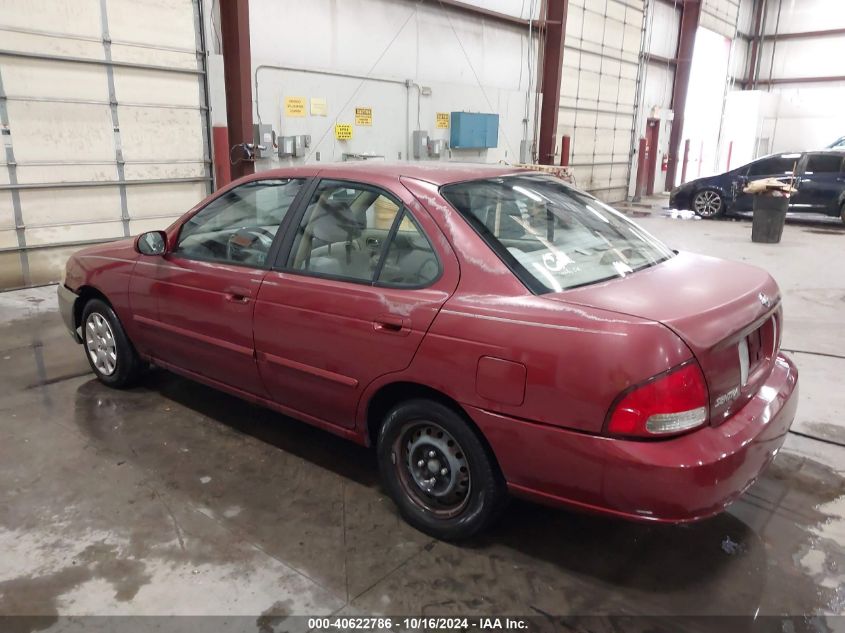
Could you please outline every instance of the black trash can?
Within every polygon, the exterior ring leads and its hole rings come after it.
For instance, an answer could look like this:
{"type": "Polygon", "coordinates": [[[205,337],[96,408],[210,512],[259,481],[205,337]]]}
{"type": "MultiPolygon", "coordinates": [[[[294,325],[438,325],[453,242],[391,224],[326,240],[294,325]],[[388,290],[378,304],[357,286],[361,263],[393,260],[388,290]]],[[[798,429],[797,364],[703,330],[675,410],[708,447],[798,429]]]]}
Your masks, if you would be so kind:
{"type": "Polygon", "coordinates": [[[767,192],[754,195],[753,208],[752,241],[759,243],[780,243],[782,235],[789,202],[789,197],[778,192],[767,192]]]}

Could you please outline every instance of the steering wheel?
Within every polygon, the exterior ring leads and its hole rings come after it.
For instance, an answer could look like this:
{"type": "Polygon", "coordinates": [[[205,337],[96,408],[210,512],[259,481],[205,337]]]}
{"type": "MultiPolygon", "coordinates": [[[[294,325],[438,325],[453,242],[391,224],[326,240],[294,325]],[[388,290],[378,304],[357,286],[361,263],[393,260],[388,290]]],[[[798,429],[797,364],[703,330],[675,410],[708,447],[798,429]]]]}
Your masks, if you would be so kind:
{"type": "Polygon", "coordinates": [[[261,227],[242,227],[229,236],[226,247],[228,260],[241,262],[247,259],[244,257],[245,251],[254,251],[262,260],[256,263],[263,263],[263,259],[268,253],[275,235],[268,230],[261,227]]]}

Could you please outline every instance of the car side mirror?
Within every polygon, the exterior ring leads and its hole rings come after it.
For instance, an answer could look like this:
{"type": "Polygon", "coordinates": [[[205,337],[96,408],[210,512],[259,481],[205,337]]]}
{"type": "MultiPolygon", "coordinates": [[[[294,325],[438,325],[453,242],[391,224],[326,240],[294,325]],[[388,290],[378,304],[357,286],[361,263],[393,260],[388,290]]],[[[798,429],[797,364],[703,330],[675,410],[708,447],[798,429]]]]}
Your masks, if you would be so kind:
{"type": "Polygon", "coordinates": [[[151,231],[141,234],[136,240],[135,246],[137,251],[143,255],[162,255],[166,252],[167,240],[165,231],[151,231]]]}

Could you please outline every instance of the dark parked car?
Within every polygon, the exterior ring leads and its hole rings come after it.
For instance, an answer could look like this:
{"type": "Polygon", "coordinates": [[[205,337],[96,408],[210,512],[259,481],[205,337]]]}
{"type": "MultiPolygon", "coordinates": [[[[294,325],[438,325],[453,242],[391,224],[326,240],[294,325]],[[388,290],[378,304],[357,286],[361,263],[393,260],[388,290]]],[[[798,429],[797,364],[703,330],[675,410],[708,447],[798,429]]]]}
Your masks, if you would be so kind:
{"type": "Polygon", "coordinates": [[[753,197],[742,192],[744,186],[751,180],[769,177],[789,177],[795,169],[795,185],[798,190],[790,199],[789,212],[821,214],[841,218],[845,223],[845,151],[820,151],[816,152],[777,154],[758,159],[749,164],[722,174],[688,182],[673,190],[670,196],[671,208],[692,210],[705,219],[735,212],[747,212],[752,210],[753,197]]]}
{"type": "Polygon", "coordinates": [[[385,488],[410,524],[443,539],[471,535],[497,515],[508,492],[545,502],[646,521],[685,522],[717,514],[751,485],[781,447],[797,407],[797,373],[793,363],[779,352],[782,312],[778,286],[765,271],[737,262],[675,252],[599,200],[546,175],[499,166],[365,164],[290,168],[263,172],[231,184],[198,205],[166,230],[82,250],[71,258],[58,291],[63,318],[100,381],[115,388],[129,385],[150,362],[362,444],[375,446],[385,488]]]}

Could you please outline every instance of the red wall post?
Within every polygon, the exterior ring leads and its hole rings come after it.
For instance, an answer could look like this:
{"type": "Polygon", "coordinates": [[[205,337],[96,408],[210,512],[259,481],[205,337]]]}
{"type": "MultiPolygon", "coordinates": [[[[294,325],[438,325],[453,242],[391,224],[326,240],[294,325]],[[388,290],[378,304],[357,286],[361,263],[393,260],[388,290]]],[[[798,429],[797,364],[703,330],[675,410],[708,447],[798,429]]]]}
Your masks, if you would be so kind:
{"type": "Polygon", "coordinates": [[[555,145],[559,108],[566,19],[568,8],[568,0],[545,0],[545,17],[544,22],[545,34],[542,53],[542,92],[543,96],[540,117],[538,160],[539,164],[554,165],[555,145]]]}
{"type": "Polygon", "coordinates": [[[562,138],[560,166],[569,166],[570,161],[571,143],[571,138],[565,134],[562,138]]]}
{"type": "Polygon", "coordinates": [[[637,174],[633,201],[636,202],[640,201],[642,197],[646,176],[648,156],[649,152],[648,142],[645,137],[641,137],[639,141],[637,168],[637,174]]]}
{"type": "Polygon", "coordinates": [[[666,178],[666,189],[670,191],[675,185],[675,180],[681,136],[683,132],[684,116],[696,33],[699,22],[700,12],[700,0],[683,0],[675,77],[672,99],[672,108],[674,112],[674,120],[671,129],[668,152],[668,162],[666,178]]]}
{"type": "MultiPolygon", "coordinates": [[[[222,0],[220,4],[221,30],[223,49],[224,79],[226,95],[228,139],[228,148],[225,154],[216,156],[218,161],[230,161],[230,151],[236,146],[253,141],[252,92],[251,80],[252,76],[250,46],[249,17],[249,0],[222,0]]],[[[254,165],[252,161],[237,160],[244,154],[236,149],[231,155],[235,157],[236,163],[231,165],[231,178],[236,179],[254,172],[254,165]]]]}

